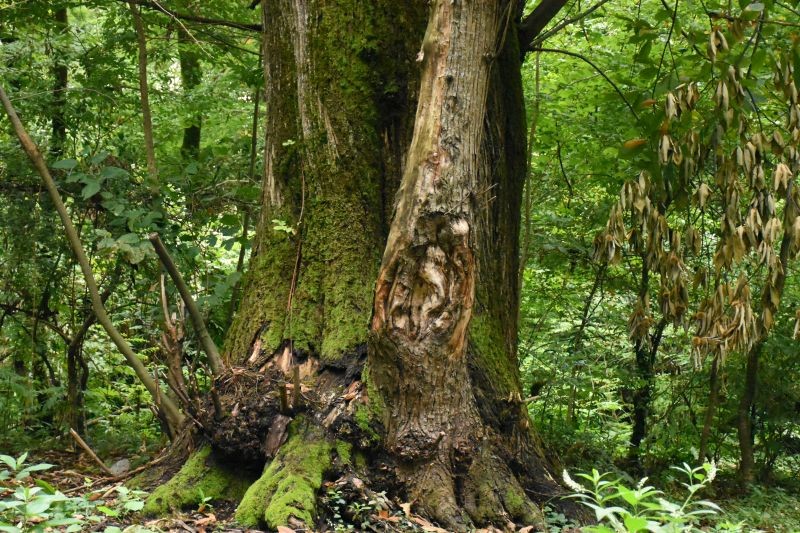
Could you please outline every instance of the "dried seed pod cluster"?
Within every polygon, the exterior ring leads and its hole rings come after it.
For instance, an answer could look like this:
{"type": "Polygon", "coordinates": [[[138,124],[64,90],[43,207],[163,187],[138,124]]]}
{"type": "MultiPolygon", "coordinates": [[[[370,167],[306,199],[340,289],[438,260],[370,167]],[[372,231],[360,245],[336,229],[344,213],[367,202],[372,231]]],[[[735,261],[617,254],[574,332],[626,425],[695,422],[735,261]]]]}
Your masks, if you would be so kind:
{"type": "MultiPolygon", "coordinates": [[[[662,170],[657,179],[645,172],[622,186],[619,199],[612,207],[606,228],[595,238],[594,260],[615,264],[621,260],[626,249],[643,260],[645,272],[658,274],[657,306],[663,317],[677,326],[694,327],[693,354],[698,365],[708,353],[723,357],[732,351],[748,349],[765,337],[773,326],[785,280],[785,263],[800,252],[800,195],[794,183],[800,163],[800,108],[791,59],[779,60],[773,80],[778,91],[788,104],[786,128],[768,133],[760,129],[751,135],[746,107],[745,70],[729,65],[707,94],[712,121],[681,120],[698,106],[702,95],[695,83],[685,83],[664,96],[663,122],[657,136],[658,161],[662,170]],[[692,198],[688,211],[670,210],[677,195],[692,198]],[[691,305],[687,283],[691,275],[698,300],[691,305]],[[754,310],[752,290],[760,288],[760,311],[754,310]],[[713,230],[715,217],[720,224],[713,230]],[[702,176],[713,175],[711,182],[702,176]],[[690,305],[696,309],[690,317],[690,305]]],[[[628,323],[629,337],[635,342],[647,342],[651,326],[655,323],[648,291],[641,291],[628,323]]],[[[713,61],[719,52],[729,50],[727,40],[720,30],[712,31],[707,49],[713,61]]],[[[800,314],[798,310],[795,334],[800,336],[800,314]]]]}

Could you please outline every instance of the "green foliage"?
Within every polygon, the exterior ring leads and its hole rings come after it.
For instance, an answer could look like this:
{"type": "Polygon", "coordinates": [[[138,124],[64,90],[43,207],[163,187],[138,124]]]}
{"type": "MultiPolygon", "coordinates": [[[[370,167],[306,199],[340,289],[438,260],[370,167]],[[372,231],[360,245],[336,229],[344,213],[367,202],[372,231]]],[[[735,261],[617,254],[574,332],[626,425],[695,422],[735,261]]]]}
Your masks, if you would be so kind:
{"type": "MultiPolygon", "coordinates": [[[[359,499],[348,501],[342,491],[335,486],[328,489],[323,498],[322,503],[329,516],[325,521],[331,529],[337,533],[375,528],[371,521],[379,511],[389,512],[390,502],[384,492],[376,493],[372,498],[368,498],[364,495],[359,499]]],[[[415,530],[414,525],[402,517],[398,517],[403,528],[409,530],[415,530]]]]}
{"type": "Polygon", "coordinates": [[[707,500],[696,500],[695,494],[714,480],[717,471],[714,463],[706,463],[700,467],[692,468],[684,463],[683,467],[673,467],[687,479],[681,483],[685,490],[686,494],[682,501],[676,502],[669,501],[662,492],[647,484],[647,478],[642,478],[635,487],[628,487],[618,478],[614,478],[609,474],[601,474],[595,469],[589,474],[577,474],[590,483],[588,488],[572,479],[565,469],[563,476],[565,485],[574,491],[571,496],[593,510],[599,525],[584,527],[584,530],[597,533],[627,532],[634,533],[642,531],[660,532],[697,531],[697,525],[701,519],[722,511],[717,505],[707,500]]]}
{"type": "MultiPolygon", "coordinates": [[[[32,479],[32,474],[50,469],[53,465],[42,463],[29,465],[25,463],[29,454],[25,453],[16,458],[6,455],[0,455],[0,461],[8,467],[0,471],[0,531],[12,533],[51,531],[55,528],[61,528],[68,533],[80,531],[95,524],[102,523],[108,518],[120,518],[139,511],[144,507],[143,497],[146,493],[119,486],[108,492],[116,495],[109,503],[105,500],[87,495],[70,498],[43,480],[32,479]]],[[[107,532],[113,528],[105,528],[107,532]]]]}

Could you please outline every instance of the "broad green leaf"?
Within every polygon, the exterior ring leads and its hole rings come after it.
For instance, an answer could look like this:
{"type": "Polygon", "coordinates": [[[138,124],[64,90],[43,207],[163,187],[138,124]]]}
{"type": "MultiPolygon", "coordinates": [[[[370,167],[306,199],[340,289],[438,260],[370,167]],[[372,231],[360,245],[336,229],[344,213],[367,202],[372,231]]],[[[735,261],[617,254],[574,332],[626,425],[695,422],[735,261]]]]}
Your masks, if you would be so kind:
{"type": "Polygon", "coordinates": [[[97,506],[97,510],[109,517],[115,517],[119,516],[119,512],[109,507],[104,505],[97,506]]]}
{"type": "Polygon", "coordinates": [[[67,170],[72,170],[78,165],[78,161],[74,159],[67,159],[63,160],[60,160],[52,164],[52,168],[56,169],[67,170]]]}
{"type": "Polygon", "coordinates": [[[124,507],[127,510],[137,512],[135,511],[139,511],[144,508],[145,503],[143,500],[133,500],[125,502],[124,507]]]}
{"type": "Polygon", "coordinates": [[[648,522],[646,518],[641,517],[637,516],[626,516],[623,521],[626,528],[629,533],[635,533],[642,530],[646,530],[648,526],[648,522]]]}
{"type": "Polygon", "coordinates": [[[82,191],[82,197],[85,199],[89,199],[100,191],[101,185],[100,180],[94,179],[86,184],[82,191]]]}

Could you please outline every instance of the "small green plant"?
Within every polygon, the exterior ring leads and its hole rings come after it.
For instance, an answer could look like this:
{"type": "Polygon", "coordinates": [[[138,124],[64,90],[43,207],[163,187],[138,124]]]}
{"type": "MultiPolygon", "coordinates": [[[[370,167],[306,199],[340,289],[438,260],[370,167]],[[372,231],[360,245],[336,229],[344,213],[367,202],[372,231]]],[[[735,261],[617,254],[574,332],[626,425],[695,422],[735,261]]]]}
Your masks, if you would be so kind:
{"type": "Polygon", "coordinates": [[[326,505],[330,511],[332,515],[327,521],[328,525],[337,533],[349,531],[354,531],[353,524],[346,524],[342,515],[344,509],[347,503],[340,490],[330,487],[327,492],[324,500],[326,505]]]}
{"type": "Polygon", "coordinates": [[[9,468],[0,471],[0,481],[4,481],[9,479],[13,476],[15,480],[19,481],[27,479],[33,472],[42,471],[52,468],[53,465],[46,463],[42,463],[26,466],[25,465],[28,454],[27,452],[16,458],[6,455],[0,455],[0,460],[9,468]]]}
{"type": "Polygon", "coordinates": [[[108,517],[114,518],[123,517],[128,514],[140,511],[144,506],[144,498],[148,493],[138,490],[132,490],[120,485],[114,489],[116,497],[111,505],[102,504],[97,506],[96,510],[108,517]]]}
{"type": "MultiPolygon", "coordinates": [[[[0,461],[8,467],[0,471],[0,532],[15,533],[52,531],[57,528],[68,533],[81,531],[90,524],[98,525],[109,518],[117,518],[143,509],[145,492],[137,490],[131,490],[123,486],[114,487],[113,492],[116,496],[106,502],[105,498],[92,501],[85,497],[68,497],[44,480],[32,480],[32,473],[48,470],[54,466],[46,463],[26,464],[28,455],[25,453],[17,458],[6,455],[0,455],[0,461]]],[[[116,529],[113,525],[104,530],[111,533],[116,529]]]]}
{"type": "Polygon", "coordinates": [[[560,533],[565,530],[567,531],[578,530],[580,526],[562,513],[557,511],[548,505],[545,505],[542,510],[545,517],[545,521],[548,533],[560,533]]]}
{"type": "Polygon", "coordinates": [[[213,506],[211,503],[214,497],[210,496],[206,496],[202,489],[198,489],[198,512],[204,514],[213,512],[213,506]]]}
{"type": "Polygon", "coordinates": [[[389,501],[384,492],[376,493],[369,499],[353,500],[348,503],[340,489],[332,487],[326,492],[325,503],[332,515],[327,521],[329,526],[336,532],[345,532],[359,530],[366,530],[371,528],[373,515],[376,511],[389,511],[389,501]]]}
{"type": "Polygon", "coordinates": [[[83,500],[79,498],[69,498],[45,482],[38,480],[34,486],[27,484],[32,473],[49,469],[54,466],[46,463],[26,465],[27,452],[16,458],[6,455],[0,455],[0,461],[9,467],[0,471],[0,481],[9,482],[6,487],[0,489],[0,531],[11,533],[26,531],[42,531],[51,528],[67,526],[67,531],[79,531],[81,521],[71,515],[81,507],[83,500]]]}
{"type": "Polygon", "coordinates": [[[288,235],[296,235],[296,228],[290,225],[285,221],[278,219],[272,219],[273,227],[274,231],[286,233],[288,235]]]}
{"type": "Polygon", "coordinates": [[[647,484],[647,478],[643,478],[635,487],[631,488],[625,485],[619,478],[613,479],[609,473],[600,474],[595,468],[591,474],[578,474],[577,476],[589,482],[589,488],[573,480],[565,469],[563,476],[565,484],[574,491],[572,497],[594,510],[599,525],[584,527],[584,531],[597,533],[632,532],[648,531],[660,533],[687,532],[698,531],[697,524],[701,517],[717,514],[721,509],[712,502],[705,500],[695,500],[696,493],[712,482],[716,475],[716,466],[712,463],[706,463],[695,469],[684,463],[682,467],[673,467],[673,469],[685,475],[688,482],[681,482],[687,493],[682,502],[676,503],[666,499],[664,493],[647,484]]]}

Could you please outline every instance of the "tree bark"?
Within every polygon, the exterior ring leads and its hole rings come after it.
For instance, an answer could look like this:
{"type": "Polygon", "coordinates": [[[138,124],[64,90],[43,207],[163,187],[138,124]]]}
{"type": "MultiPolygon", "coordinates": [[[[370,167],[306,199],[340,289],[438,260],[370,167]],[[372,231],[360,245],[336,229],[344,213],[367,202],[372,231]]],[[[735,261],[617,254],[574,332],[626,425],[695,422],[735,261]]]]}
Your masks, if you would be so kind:
{"type": "Polygon", "coordinates": [[[514,2],[465,4],[440,0],[431,4],[389,1],[328,3],[321,0],[263,0],[264,33],[265,143],[262,209],[240,305],[226,340],[223,357],[233,365],[233,378],[218,380],[225,405],[239,405],[238,413],[254,408],[258,416],[233,415],[206,432],[216,455],[264,457],[264,451],[231,453],[233,439],[251,419],[256,449],[266,442],[269,459],[261,477],[246,491],[236,515],[242,524],[269,527],[313,520],[314,495],[327,472],[338,472],[343,441],[372,465],[363,474],[385,478],[373,480],[448,528],[464,530],[482,524],[535,523],[542,518],[537,506],[561,492],[532,428],[522,398],[516,349],[517,337],[520,207],[526,164],[526,129],[514,2]],[[238,376],[275,376],[278,391],[260,392],[256,381],[250,393],[270,404],[266,407],[228,397],[224,387],[238,376]],[[298,489],[283,493],[277,488],[291,482],[298,489]]]}
{"type": "MultiPolygon", "coordinates": [[[[193,49],[191,37],[185,27],[181,26],[178,29],[179,58],[182,86],[184,97],[188,105],[192,105],[190,96],[200,83],[202,79],[202,71],[198,53],[193,49]]],[[[184,127],[181,149],[181,156],[185,159],[195,159],[199,156],[201,138],[202,116],[199,112],[190,115],[192,122],[184,127]]]]}
{"type": "Polygon", "coordinates": [[[769,334],[770,327],[764,313],[770,313],[773,317],[777,316],[784,291],[789,260],[791,255],[798,251],[793,229],[798,213],[797,203],[798,197],[796,185],[792,182],[787,188],[783,224],[784,233],[782,237],[777,268],[762,290],[762,313],[758,321],[758,337],[748,351],[745,364],[745,381],[737,413],[737,426],[740,451],[741,456],[738,473],[739,482],[743,485],[748,485],[753,481],[755,464],[753,423],[758,381],[758,369],[760,356],[769,334]],[[773,293],[777,295],[778,300],[774,301],[772,297],[773,293]]]}
{"type": "Polygon", "coordinates": [[[133,19],[137,39],[139,86],[140,101],[142,113],[142,123],[148,174],[147,184],[152,194],[157,195],[159,191],[158,174],[154,144],[154,139],[149,98],[149,88],[147,70],[148,59],[147,54],[147,43],[145,29],[139,8],[134,2],[128,2],[133,19]]]}
{"type": "Polygon", "coordinates": [[[708,445],[711,434],[717,404],[719,399],[720,383],[719,375],[720,369],[720,359],[719,355],[715,354],[711,366],[709,378],[709,391],[708,402],[705,413],[703,426],[701,432],[698,456],[700,459],[705,460],[709,458],[708,445]]]}
{"type": "MultiPolygon", "coordinates": [[[[386,448],[398,459],[400,477],[426,513],[451,529],[465,529],[506,516],[522,521],[534,520],[534,506],[514,505],[529,500],[508,465],[494,452],[496,428],[486,425],[480,414],[476,394],[472,391],[467,352],[469,327],[473,316],[482,237],[491,230],[488,219],[480,216],[491,209],[490,190],[481,188],[483,134],[492,70],[511,21],[511,3],[479,5],[456,4],[444,0],[434,3],[420,54],[423,70],[414,135],[406,162],[395,213],[377,283],[372,326],[373,336],[369,354],[370,373],[385,406],[386,448]]],[[[510,405],[521,404],[520,388],[516,382],[506,398],[510,405]]],[[[513,234],[518,237],[519,200],[513,221],[508,220],[513,234]]],[[[506,282],[517,288],[516,267],[506,282]]],[[[476,367],[479,372],[490,370],[482,360],[476,367]]],[[[489,333],[478,326],[475,337],[489,333]]],[[[510,367],[505,379],[517,376],[510,367]]],[[[489,270],[486,282],[493,281],[489,270]]]]}
{"type": "MultiPolygon", "coordinates": [[[[68,70],[64,54],[58,51],[54,50],[52,54],[53,67],[52,65],[53,85],[52,98],[50,154],[55,158],[60,158],[63,152],[66,141],[67,124],[66,119],[66,100],[68,84],[68,70]]],[[[68,27],[68,15],[67,8],[62,6],[56,9],[54,13],[54,19],[60,38],[67,34],[68,27]]]]}

